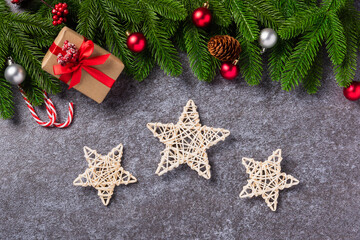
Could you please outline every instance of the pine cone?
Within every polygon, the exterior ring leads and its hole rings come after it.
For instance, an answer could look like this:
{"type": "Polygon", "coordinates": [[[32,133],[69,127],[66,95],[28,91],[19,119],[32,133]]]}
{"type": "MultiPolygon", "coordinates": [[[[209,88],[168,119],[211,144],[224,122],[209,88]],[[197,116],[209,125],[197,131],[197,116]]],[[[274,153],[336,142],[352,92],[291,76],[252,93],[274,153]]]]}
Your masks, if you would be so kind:
{"type": "Polygon", "coordinates": [[[239,41],[234,38],[230,36],[226,35],[218,35],[211,38],[208,43],[208,49],[211,55],[213,55],[213,56],[221,61],[228,62],[232,62],[237,59],[238,59],[241,51],[241,47],[239,41]]]}

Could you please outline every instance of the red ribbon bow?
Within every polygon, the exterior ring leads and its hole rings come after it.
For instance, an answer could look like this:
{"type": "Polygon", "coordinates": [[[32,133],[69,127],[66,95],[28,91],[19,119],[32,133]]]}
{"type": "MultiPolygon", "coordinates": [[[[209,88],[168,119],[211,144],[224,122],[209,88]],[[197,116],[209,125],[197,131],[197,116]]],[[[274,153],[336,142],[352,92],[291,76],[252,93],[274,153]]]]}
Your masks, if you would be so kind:
{"type": "MultiPolygon", "coordinates": [[[[79,54],[79,58],[78,62],[74,63],[68,63],[64,66],[60,65],[54,65],[53,70],[55,75],[61,75],[60,80],[67,83],[71,80],[69,87],[69,89],[80,83],[83,68],[86,71],[93,77],[105,85],[111,88],[115,81],[115,80],[111,78],[102,72],[90,66],[97,65],[101,65],[105,63],[108,58],[111,54],[107,54],[90,58],[91,54],[93,53],[94,47],[94,43],[90,40],[85,39],[78,50],[79,54]]],[[[49,50],[54,54],[57,55],[60,53],[64,54],[61,48],[54,43],[53,43],[49,50]]]]}

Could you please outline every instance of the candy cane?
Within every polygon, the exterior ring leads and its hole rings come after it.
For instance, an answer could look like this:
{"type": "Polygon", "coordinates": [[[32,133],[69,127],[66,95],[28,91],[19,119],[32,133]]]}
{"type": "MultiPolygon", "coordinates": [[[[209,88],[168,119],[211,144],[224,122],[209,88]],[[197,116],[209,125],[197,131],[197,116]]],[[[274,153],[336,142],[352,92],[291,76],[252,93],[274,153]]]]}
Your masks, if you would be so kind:
{"type": "Polygon", "coordinates": [[[58,123],[56,122],[57,114],[55,107],[53,103],[45,91],[43,92],[46,108],[47,113],[50,121],[46,122],[42,121],[38,116],[35,110],[26,96],[24,91],[19,85],[19,89],[27,106],[28,107],[31,114],[34,119],[40,126],[47,127],[53,127],[64,128],[68,127],[71,123],[73,119],[74,110],[73,109],[73,104],[71,101],[69,104],[69,113],[66,122],[62,123],[58,123]]]}

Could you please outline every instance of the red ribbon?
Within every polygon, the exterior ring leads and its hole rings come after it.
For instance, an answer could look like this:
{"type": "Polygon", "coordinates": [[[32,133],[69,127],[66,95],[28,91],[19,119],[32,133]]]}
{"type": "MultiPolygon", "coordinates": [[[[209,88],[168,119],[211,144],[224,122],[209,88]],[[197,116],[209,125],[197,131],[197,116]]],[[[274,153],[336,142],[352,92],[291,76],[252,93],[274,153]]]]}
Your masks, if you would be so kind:
{"type": "MultiPolygon", "coordinates": [[[[68,63],[64,66],[59,64],[53,66],[53,70],[55,75],[61,75],[60,80],[67,83],[71,80],[69,87],[69,89],[80,83],[83,68],[86,71],[93,77],[97,80],[110,88],[111,88],[115,81],[115,80],[111,78],[102,72],[92,67],[91,66],[104,64],[108,58],[112,54],[107,54],[90,58],[91,54],[93,53],[94,47],[94,43],[90,40],[85,38],[79,49],[79,59],[77,63],[68,63]]],[[[57,56],[60,53],[65,54],[60,47],[53,43],[50,48],[50,52],[57,56]]]]}

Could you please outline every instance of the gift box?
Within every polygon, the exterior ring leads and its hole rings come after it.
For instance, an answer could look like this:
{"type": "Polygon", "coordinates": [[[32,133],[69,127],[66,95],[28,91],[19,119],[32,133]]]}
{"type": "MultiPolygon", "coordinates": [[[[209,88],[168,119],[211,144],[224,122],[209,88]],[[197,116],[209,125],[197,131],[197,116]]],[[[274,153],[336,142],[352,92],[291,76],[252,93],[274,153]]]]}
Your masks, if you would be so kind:
{"type": "Polygon", "coordinates": [[[96,45],[90,40],[88,40],[74,31],[67,27],[64,27],[59,33],[49,50],[46,54],[42,62],[42,69],[69,85],[71,89],[72,87],[99,103],[103,101],[114,83],[124,68],[124,64],[119,59],[102,48],[96,45]],[[77,61],[72,63],[67,63],[64,65],[60,65],[57,60],[58,53],[62,53],[62,46],[66,40],[76,45],[79,57],[77,61]]]}

